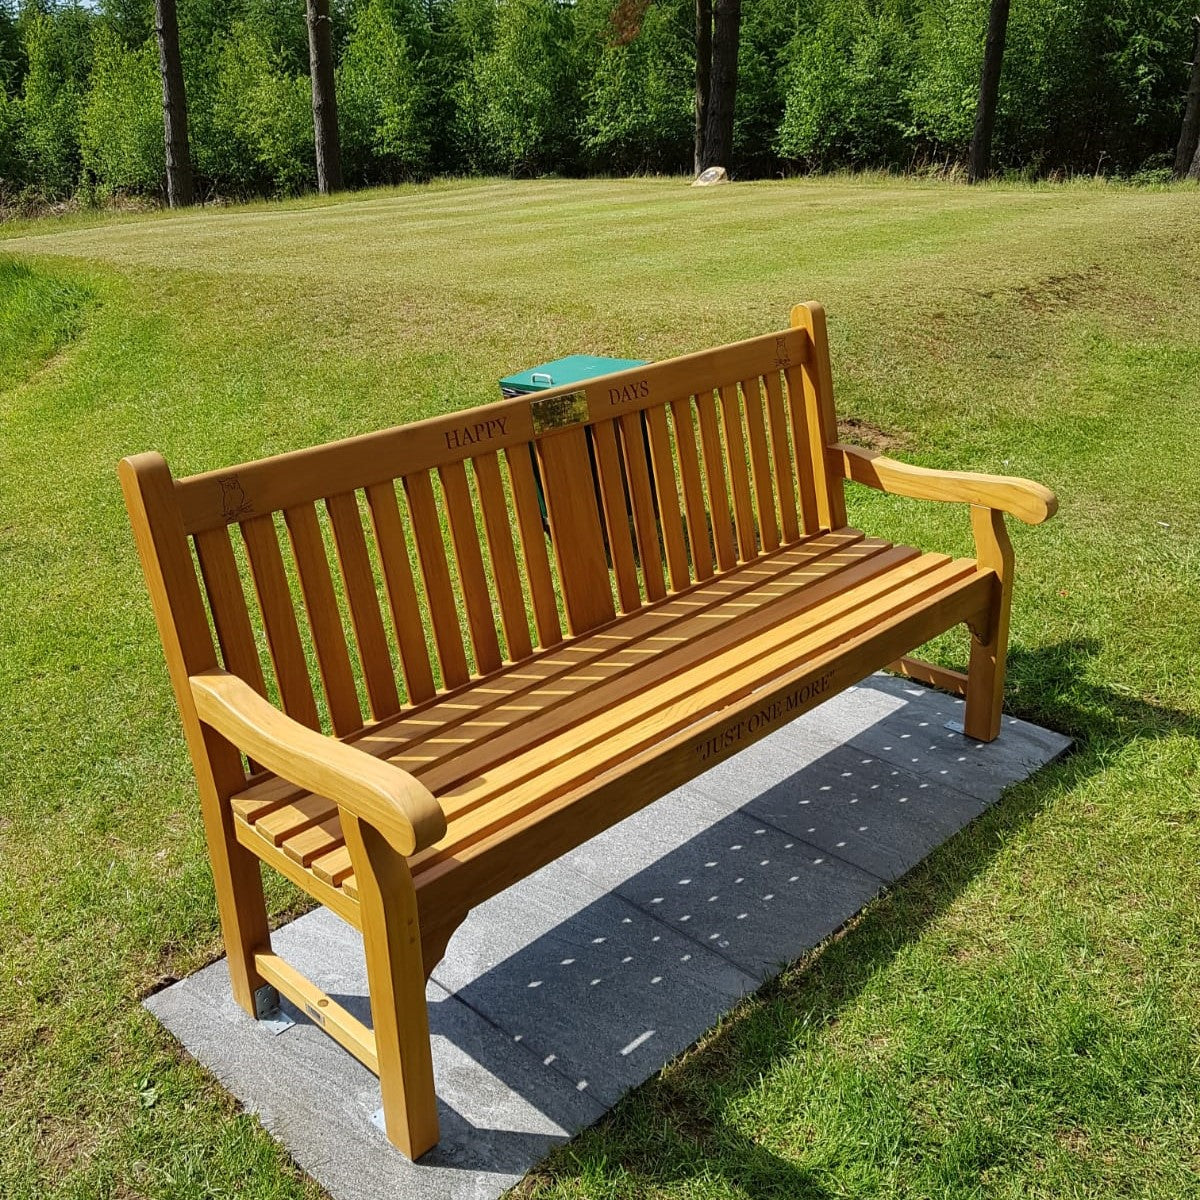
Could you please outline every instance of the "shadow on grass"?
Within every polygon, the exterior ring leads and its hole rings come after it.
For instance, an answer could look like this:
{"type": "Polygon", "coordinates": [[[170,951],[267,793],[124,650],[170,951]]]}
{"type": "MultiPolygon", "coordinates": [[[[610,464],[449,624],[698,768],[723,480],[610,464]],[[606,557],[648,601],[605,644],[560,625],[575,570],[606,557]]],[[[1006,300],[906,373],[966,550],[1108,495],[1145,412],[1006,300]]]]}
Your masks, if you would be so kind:
{"type": "Polygon", "coordinates": [[[1200,738],[1200,721],[1185,713],[1157,706],[1107,686],[1088,682],[1086,667],[1100,647],[1095,640],[1078,640],[1029,651],[1014,647],[1008,663],[1016,714],[1072,736],[1077,742],[1070,755],[1008,790],[1001,800],[935,851],[814,952],[798,960],[735,1010],[716,1030],[659,1075],[627,1095],[615,1109],[533,1170],[511,1195],[531,1199],[548,1188],[599,1170],[624,1193],[638,1194],[671,1183],[718,1178],[733,1191],[752,1197],[821,1200],[831,1194],[819,1180],[826,1171],[806,1169],[770,1151],[727,1121],[723,1111],[728,1099],[746,1095],[764,1074],[793,1054],[789,1029],[830,1027],[879,972],[946,912],[1007,843],[1042,811],[1053,797],[1105,768],[1110,750],[1140,739],[1154,739],[1180,733],[1200,738]]]}

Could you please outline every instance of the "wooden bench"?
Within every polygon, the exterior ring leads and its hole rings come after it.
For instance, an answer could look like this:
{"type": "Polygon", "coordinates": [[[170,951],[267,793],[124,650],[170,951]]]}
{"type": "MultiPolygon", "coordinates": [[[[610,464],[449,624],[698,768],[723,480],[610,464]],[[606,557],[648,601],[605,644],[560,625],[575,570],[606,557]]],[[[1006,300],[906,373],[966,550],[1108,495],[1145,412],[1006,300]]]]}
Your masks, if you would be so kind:
{"type": "Polygon", "coordinates": [[[1002,514],[1037,524],[1056,511],[1053,493],[1029,480],[922,470],[838,442],[823,309],[798,305],[789,330],[565,388],[178,480],[155,452],[123,459],[120,475],[198,782],[234,996],[253,1015],[277,988],[380,1077],[388,1138],[414,1159],[439,1140],[424,991],[427,977],[471,907],[888,663],[965,694],[965,733],[989,741],[999,732],[1013,562],[1002,514]],[[259,867],[261,859],[361,930],[364,936],[374,1028],[370,1030],[273,953],[259,867]],[[847,526],[845,479],[901,495],[969,504],[977,557],[957,560],[873,538],[847,526]],[[957,675],[902,656],[959,622],[971,630],[969,675],[957,675]],[[543,535],[538,489],[543,491],[551,533],[543,535]]]}

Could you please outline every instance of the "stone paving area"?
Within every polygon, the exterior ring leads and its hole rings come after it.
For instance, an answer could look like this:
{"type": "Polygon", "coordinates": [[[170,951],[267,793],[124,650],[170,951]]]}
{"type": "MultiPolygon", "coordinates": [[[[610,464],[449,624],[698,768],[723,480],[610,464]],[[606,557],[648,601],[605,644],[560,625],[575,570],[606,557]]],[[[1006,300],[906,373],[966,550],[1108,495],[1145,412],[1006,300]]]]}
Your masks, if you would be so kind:
{"type": "MultiPolygon", "coordinates": [[[[1000,739],[985,747],[946,726],[961,719],[962,702],[897,677],[875,675],[476,909],[452,940],[427,989],[443,1141],[415,1166],[391,1147],[378,1127],[379,1089],[375,1077],[285,1001],[293,1025],[277,1034],[233,1004],[223,960],[147,999],[146,1006],[265,1126],[336,1200],[396,1197],[490,1200],[515,1183],[554,1146],[591,1122],[696,1039],[741,998],[842,925],[876,894],[996,801],[1003,789],[1066,752],[1069,739],[1007,716],[1000,739]]],[[[360,936],[337,917],[317,909],[275,933],[275,949],[361,1019],[370,1022],[360,936]]]]}

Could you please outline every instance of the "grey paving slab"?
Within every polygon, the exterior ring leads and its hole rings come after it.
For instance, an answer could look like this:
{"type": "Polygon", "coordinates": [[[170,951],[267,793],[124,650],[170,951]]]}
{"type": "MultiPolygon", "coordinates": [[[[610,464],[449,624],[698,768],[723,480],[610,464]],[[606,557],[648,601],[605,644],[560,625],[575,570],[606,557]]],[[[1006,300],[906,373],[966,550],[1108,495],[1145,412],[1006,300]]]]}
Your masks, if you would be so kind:
{"type": "MultiPolygon", "coordinates": [[[[944,727],[961,716],[961,703],[902,679],[873,676],[476,909],[455,936],[427,991],[443,1141],[416,1166],[393,1149],[371,1119],[381,1103],[376,1078],[290,1006],[295,1025],[276,1036],[233,1004],[223,961],[148,999],[147,1007],[243,1102],[337,1200],[398,1197],[492,1200],[559,1144],[696,1039],[760,980],[834,931],[880,889],[983,811],[1004,788],[1065,751],[1068,739],[1008,717],[1000,741],[983,747],[944,727]]],[[[370,1023],[359,933],[320,909],[274,933],[275,949],[351,1011],[370,1023]]]]}
{"type": "Polygon", "coordinates": [[[768,978],[836,930],[881,889],[881,879],[735,807],[730,812],[722,802],[689,787],[659,801],[573,852],[563,862],[761,980],[768,978]]]}
{"type": "Polygon", "coordinates": [[[445,959],[434,971],[434,979],[463,1002],[503,1028],[574,1085],[607,1106],[695,1040],[760,981],[628,901],[587,879],[561,859],[476,909],[452,939],[445,959]]]}
{"type": "Polygon", "coordinates": [[[988,808],[985,801],[882,760],[849,744],[834,747],[802,767],[790,766],[784,753],[774,759],[776,781],[759,788],[757,778],[739,787],[738,779],[702,777],[692,787],[698,791],[717,790],[724,796],[741,798],[743,812],[889,882],[896,880],[932,850],[988,808]]]}
{"type": "Polygon", "coordinates": [[[899,677],[875,675],[851,691],[838,696],[803,718],[799,728],[822,733],[935,782],[947,784],[990,803],[997,799],[1005,787],[1023,779],[1064,753],[1072,743],[1067,737],[1005,714],[1001,735],[992,743],[980,743],[946,727],[948,723],[963,721],[964,702],[959,698],[942,694],[899,677]],[[864,706],[875,712],[886,708],[886,716],[864,725],[864,706]]]}
{"type": "MultiPolygon", "coordinates": [[[[277,1036],[247,1016],[233,1001],[223,960],[147,999],[146,1006],[287,1148],[298,1164],[340,1200],[373,1200],[385,1197],[491,1200],[518,1180],[555,1145],[602,1114],[604,1108],[467,1006],[431,982],[427,993],[442,1140],[419,1164],[411,1164],[389,1144],[372,1119],[382,1103],[376,1077],[285,1001],[282,1008],[297,1023],[277,1036]]],[[[360,935],[326,910],[315,910],[275,933],[274,948],[358,1017],[370,1023],[360,935]]]]}

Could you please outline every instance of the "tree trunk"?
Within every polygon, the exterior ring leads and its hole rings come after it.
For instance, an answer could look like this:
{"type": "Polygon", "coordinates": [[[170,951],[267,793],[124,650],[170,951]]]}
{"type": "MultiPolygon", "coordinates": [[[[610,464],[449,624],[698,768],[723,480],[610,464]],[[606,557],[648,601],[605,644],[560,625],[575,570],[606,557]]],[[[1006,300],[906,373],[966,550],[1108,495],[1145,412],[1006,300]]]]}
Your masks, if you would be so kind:
{"type": "Polygon", "coordinates": [[[991,0],[989,17],[974,130],[970,148],[968,179],[973,183],[987,178],[991,170],[991,154],[994,123],[1005,43],[1010,0],[991,0]]]}
{"type": "Polygon", "coordinates": [[[343,185],[340,157],[329,0],[306,0],[317,177],[319,193],[326,194],[341,190],[343,185]]]}
{"type": "Polygon", "coordinates": [[[706,130],[709,101],[712,54],[712,13],[711,0],[695,0],[696,24],[695,37],[696,62],[695,87],[694,173],[698,175],[705,167],[705,152],[706,130]]]}
{"type": "Polygon", "coordinates": [[[712,0],[713,22],[711,83],[706,125],[703,167],[718,166],[729,167],[732,156],[740,25],[741,0],[712,0]]]}
{"type": "Polygon", "coordinates": [[[1175,159],[1174,172],[1177,178],[1188,176],[1200,145],[1200,16],[1193,16],[1192,21],[1194,29],[1193,55],[1189,85],[1186,95],[1182,126],[1175,159]]]}
{"type": "Polygon", "coordinates": [[[1198,144],[1196,150],[1186,177],[1190,180],[1200,182],[1200,144],[1198,144]]]}
{"type": "Polygon", "coordinates": [[[175,0],[155,0],[155,26],[159,55],[163,99],[165,154],[168,202],[173,209],[193,204],[193,182],[188,133],[188,120],[185,87],[181,61],[177,15],[175,0]]]}

